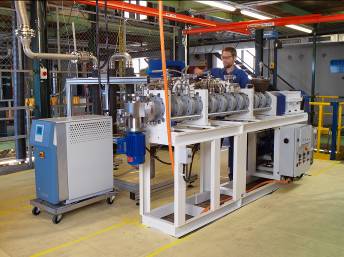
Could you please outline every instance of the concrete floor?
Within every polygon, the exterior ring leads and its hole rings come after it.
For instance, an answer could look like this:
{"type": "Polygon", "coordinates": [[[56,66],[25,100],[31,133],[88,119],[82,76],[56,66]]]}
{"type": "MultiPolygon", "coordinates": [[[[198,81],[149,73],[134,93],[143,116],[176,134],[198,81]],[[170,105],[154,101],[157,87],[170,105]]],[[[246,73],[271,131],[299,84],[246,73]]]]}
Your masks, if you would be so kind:
{"type": "MultiPolygon", "coordinates": [[[[99,257],[107,256],[236,256],[263,257],[298,256],[317,256],[325,257],[344,256],[344,165],[339,162],[322,161],[317,160],[308,175],[298,182],[284,186],[271,195],[266,196],[247,206],[181,239],[175,239],[160,232],[140,225],[138,212],[138,208],[126,193],[121,193],[111,207],[102,202],[67,215],[59,225],[52,224],[49,216],[43,213],[37,217],[33,217],[28,201],[34,197],[34,172],[28,171],[0,177],[0,257],[15,256],[95,256],[99,257]]],[[[155,204],[167,201],[171,191],[154,195],[155,204]]]]}

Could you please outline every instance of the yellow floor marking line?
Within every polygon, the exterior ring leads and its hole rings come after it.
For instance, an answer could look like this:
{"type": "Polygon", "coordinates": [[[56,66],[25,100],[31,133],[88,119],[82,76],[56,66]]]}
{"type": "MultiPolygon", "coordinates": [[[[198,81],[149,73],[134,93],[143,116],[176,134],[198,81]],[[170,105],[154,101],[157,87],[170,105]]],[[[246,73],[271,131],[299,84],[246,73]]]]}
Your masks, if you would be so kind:
{"type": "Polygon", "coordinates": [[[190,236],[187,236],[180,239],[177,239],[173,241],[158,248],[149,254],[144,257],[152,257],[156,256],[165,251],[188,240],[190,239],[190,236]]]}
{"type": "MultiPolygon", "coordinates": [[[[0,209],[0,218],[5,216],[12,215],[15,213],[23,213],[23,210],[28,210],[32,207],[31,206],[27,204],[22,204],[24,205],[18,205],[18,207],[8,208],[2,209],[4,210],[0,209]]],[[[31,214],[31,211],[30,212],[31,214]]]]}
{"type": "MultiPolygon", "coordinates": [[[[18,197],[6,199],[4,200],[0,200],[0,202],[2,206],[7,205],[15,205],[19,202],[25,202],[29,203],[30,199],[34,199],[36,196],[33,194],[29,195],[19,196],[18,197]]],[[[2,193],[0,194],[5,194],[5,191],[4,193],[0,192],[2,193]]]]}
{"type": "MultiPolygon", "coordinates": [[[[190,236],[188,236],[181,239],[178,239],[173,241],[158,248],[149,254],[144,257],[152,257],[156,256],[169,249],[175,246],[180,244],[189,239],[190,239],[190,236]]],[[[320,169],[318,169],[310,173],[310,175],[315,176],[317,176],[321,174],[338,165],[339,165],[343,164],[339,161],[333,161],[334,163],[324,168],[320,169]]]]}
{"type": "Polygon", "coordinates": [[[334,163],[324,168],[320,169],[318,169],[310,173],[311,176],[317,176],[325,172],[338,165],[339,165],[343,164],[339,161],[333,161],[334,163]]]}
{"type": "Polygon", "coordinates": [[[122,222],[115,224],[112,225],[103,229],[93,232],[87,235],[83,236],[79,238],[59,245],[45,250],[41,251],[30,256],[31,257],[38,257],[46,255],[61,249],[69,247],[84,241],[88,240],[104,233],[108,232],[112,230],[118,229],[126,225],[139,223],[137,219],[133,220],[134,219],[124,219],[122,222]]]}

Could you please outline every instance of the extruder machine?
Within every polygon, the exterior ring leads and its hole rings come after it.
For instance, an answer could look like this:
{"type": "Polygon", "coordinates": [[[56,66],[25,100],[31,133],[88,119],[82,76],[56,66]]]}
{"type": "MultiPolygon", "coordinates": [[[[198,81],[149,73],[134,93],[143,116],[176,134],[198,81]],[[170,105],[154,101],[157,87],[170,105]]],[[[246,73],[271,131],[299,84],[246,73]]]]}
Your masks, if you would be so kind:
{"type": "Polygon", "coordinates": [[[182,77],[169,79],[169,88],[168,93],[169,105],[167,109],[171,118],[171,143],[173,147],[174,165],[174,201],[152,210],[151,198],[150,161],[145,158],[146,149],[152,144],[159,145],[168,145],[166,105],[162,81],[156,80],[137,89],[135,94],[126,96],[124,110],[119,111],[117,121],[125,132],[125,136],[116,140],[118,153],[126,154],[129,163],[140,167],[140,212],[143,224],[160,230],[175,237],[180,237],[221,217],[277,189],[280,183],[302,177],[312,162],[312,127],[306,124],[308,116],[301,108],[302,97],[300,91],[255,91],[254,87],[242,89],[230,80],[223,81],[209,77],[197,80],[187,74],[182,77]],[[186,197],[186,189],[196,149],[200,151],[200,191],[191,197],[186,197]],[[228,137],[232,143],[228,165],[233,177],[221,185],[220,179],[221,148],[226,147],[223,143],[228,137]]]}

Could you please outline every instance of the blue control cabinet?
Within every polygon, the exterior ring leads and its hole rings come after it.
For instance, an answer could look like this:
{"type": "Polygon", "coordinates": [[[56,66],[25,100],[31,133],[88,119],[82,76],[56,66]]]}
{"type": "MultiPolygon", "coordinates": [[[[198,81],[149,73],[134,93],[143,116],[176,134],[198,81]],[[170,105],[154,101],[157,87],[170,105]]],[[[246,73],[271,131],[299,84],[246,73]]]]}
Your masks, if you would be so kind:
{"type": "Polygon", "coordinates": [[[33,120],[30,136],[30,141],[34,148],[36,185],[36,190],[37,198],[54,205],[61,204],[67,204],[76,202],[113,191],[113,152],[112,119],[111,117],[96,115],[81,116],[56,118],[37,120],[33,120]]]}
{"type": "Polygon", "coordinates": [[[41,199],[53,204],[57,204],[60,202],[59,197],[58,177],[57,158],[57,147],[53,144],[54,138],[54,130],[55,124],[53,123],[42,120],[33,120],[32,127],[30,137],[30,143],[34,146],[35,168],[35,172],[36,192],[37,198],[41,199]]]}

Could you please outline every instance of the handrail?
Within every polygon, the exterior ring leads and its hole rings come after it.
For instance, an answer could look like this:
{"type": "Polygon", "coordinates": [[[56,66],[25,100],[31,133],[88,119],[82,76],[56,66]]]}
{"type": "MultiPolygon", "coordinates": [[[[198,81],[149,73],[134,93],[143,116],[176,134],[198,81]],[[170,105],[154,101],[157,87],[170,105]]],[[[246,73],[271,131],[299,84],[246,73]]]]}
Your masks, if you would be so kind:
{"type": "MultiPolygon", "coordinates": [[[[335,101],[327,102],[322,101],[316,102],[309,102],[309,105],[316,106],[319,108],[318,115],[318,120],[317,131],[318,129],[317,138],[317,151],[319,154],[321,143],[321,136],[324,134],[329,134],[330,128],[328,128],[323,126],[324,120],[324,116],[327,115],[332,114],[332,123],[331,127],[332,134],[331,138],[331,144],[330,159],[335,161],[336,157],[336,153],[340,152],[341,140],[341,132],[344,127],[342,123],[343,120],[342,115],[343,115],[344,101],[340,102],[336,100],[335,101]],[[332,113],[324,113],[324,107],[329,107],[330,105],[332,108],[332,113]]],[[[339,99],[339,96],[323,96],[324,98],[331,99],[339,99]]]]}
{"type": "MultiPolygon", "coordinates": [[[[277,73],[277,77],[281,80],[283,81],[281,82],[283,82],[290,88],[294,90],[295,90],[297,89],[293,86],[285,79],[278,74],[277,73]]],[[[264,63],[263,62],[264,67],[268,68],[268,65],[264,63]]]]}
{"type": "Polygon", "coordinates": [[[237,57],[237,58],[241,64],[242,64],[247,68],[248,68],[249,71],[253,74],[254,74],[254,69],[252,67],[239,57],[237,57]]]}
{"type": "Polygon", "coordinates": [[[319,106],[329,106],[332,104],[329,102],[309,102],[310,105],[319,106]]]}
{"type": "MultiPolygon", "coordinates": [[[[278,74],[277,73],[277,77],[283,82],[290,88],[294,90],[295,90],[297,89],[288,82],[288,81],[278,74]]],[[[253,57],[256,58],[256,56],[249,51],[247,50],[244,51],[248,53],[253,57]]],[[[268,65],[264,63],[263,62],[264,67],[268,68],[268,65]]],[[[253,67],[252,70],[254,70],[253,67]]]]}

